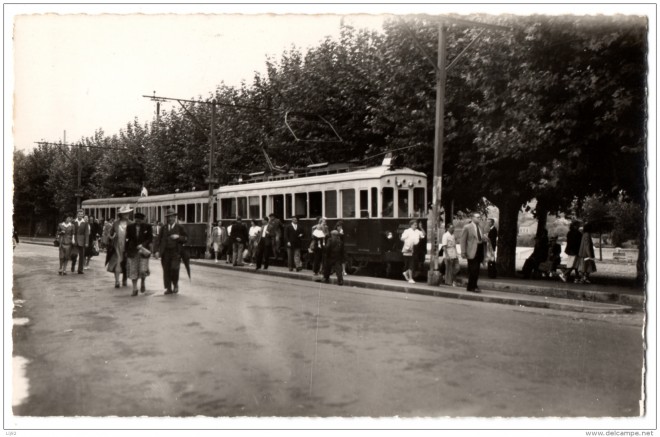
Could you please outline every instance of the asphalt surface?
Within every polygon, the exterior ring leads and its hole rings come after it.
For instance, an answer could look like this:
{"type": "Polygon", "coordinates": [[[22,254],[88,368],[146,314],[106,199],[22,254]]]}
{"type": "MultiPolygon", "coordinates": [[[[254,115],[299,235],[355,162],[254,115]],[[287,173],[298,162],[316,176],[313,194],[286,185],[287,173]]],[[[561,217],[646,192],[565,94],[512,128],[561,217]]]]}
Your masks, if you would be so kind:
{"type": "Polygon", "coordinates": [[[26,323],[13,326],[14,356],[25,360],[26,394],[12,407],[16,416],[210,416],[473,417],[627,417],[641,414],[643,354],[643,314],[587,314],[517,307],[315,283],[236,270],[193,266],[192,281],[183,278],[178,295],[163,296],[160,264],[152,259],[146,294],[131,298],[129,288],[114,289],[114,276],[103,269],[101,258],[95,258],[84,275],[57,276],[57,248],[20,244],[14,252],[14,318],[26,323]]]}

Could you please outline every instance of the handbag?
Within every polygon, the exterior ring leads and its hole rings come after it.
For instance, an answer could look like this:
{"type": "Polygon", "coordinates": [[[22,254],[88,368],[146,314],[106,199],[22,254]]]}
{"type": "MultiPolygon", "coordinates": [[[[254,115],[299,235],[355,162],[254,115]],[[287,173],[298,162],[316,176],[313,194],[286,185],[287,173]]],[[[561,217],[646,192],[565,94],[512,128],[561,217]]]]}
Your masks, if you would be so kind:
{"type": "Polygon", "coordinates": [[[444,247],[441,247],[439,251],[438,256],[441,257],[444,255],[444,247]]]}
{"type": "Polygon", "coordinates": [[[60,245],[60,243],[59,239],[55,239],[53,243],[55,247],[59,247],[60,245]]]}

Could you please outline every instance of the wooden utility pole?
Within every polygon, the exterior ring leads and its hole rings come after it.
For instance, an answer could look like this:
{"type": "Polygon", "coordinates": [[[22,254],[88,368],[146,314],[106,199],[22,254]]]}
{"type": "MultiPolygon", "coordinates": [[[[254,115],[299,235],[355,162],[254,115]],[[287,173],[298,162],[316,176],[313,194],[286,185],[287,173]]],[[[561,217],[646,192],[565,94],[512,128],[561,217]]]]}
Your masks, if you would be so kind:
{"type": "Polygon", "coordinates": [[[207,219],[208,217],[207,236],[207,245],[205,253],[205,259],[211,259],[212,233],[213,211],[213,187],[217,180],[213,178],[213,167],[215,143],[215,128],[216,110],[217,100],[213,99],[211,106],[212,111],[211,120],[211,126],[209,142],[210,147],[209,156],[209,171],[208,180],[209,186],[207,219]]]}
{"type": "Polygon", "coordinates": [[[429,239],[431,243],[430,265],[427,277],[427,281],[429,285],[438,285],[440,280],[438,248],[438,239],[442,232],[442,221],[440,217],[442,185],[444,120],[444,110],[446,79],[446,34],[447,32],[445,23],[441,21],[438,27],[438,53],[436,75],[436,104],[434,150],[434,155],[432,203],[432,211],[428,221],[428,225],[429,239]]]}
{"type": "Polygon", "coordinates": [[[211,101],[192,100],[159,96],[156,96],[155,90],[153,96],[142,95],[157,103],[157,123],[159,122],[160,102],[167,101],[177,101],[181,106],[185,112],[198,127],[208,136],[210,148],[209,157],[209,175],[206,181],[209,185],[209,191],[207,225],[207,241],[205,255],[205,259],[210,259],[211,255],[212,240],[213,206],[213,185],[218,184],[219,180],[213,177],[213,171],[214,151],[216,147],[215,129],[216,119],[216,107],[218,106],[265,111],[273,111],[269,108],[262,108],[246,105],[219,103],[215,98],[211,101]],[[212,116],[210,132],[184,104],[186,103],[211,105],[212,111],[212,116]]]}
{"type": "Polygon", "coordinates": [[[77,147],[77,159],[74,161],[69,154],[66,149],[61,146],[68,146],[66,143],[66,130],[64,136],[64,143],[53,143],[41,141],[35,143],[37,144],[49,146],[56,146],[71,163],[76,163],[77,167],[77,186],[75,194],[76,200],[76,208],[78,211],[81,207],[83,194],[82,189],[82,148],[84,147],[90,149],[119,150],[128,150],[127,148],[121,147],[105,147],[86,145],[79,143],[75,146],[71,145],[72,148],[77,147]]]}

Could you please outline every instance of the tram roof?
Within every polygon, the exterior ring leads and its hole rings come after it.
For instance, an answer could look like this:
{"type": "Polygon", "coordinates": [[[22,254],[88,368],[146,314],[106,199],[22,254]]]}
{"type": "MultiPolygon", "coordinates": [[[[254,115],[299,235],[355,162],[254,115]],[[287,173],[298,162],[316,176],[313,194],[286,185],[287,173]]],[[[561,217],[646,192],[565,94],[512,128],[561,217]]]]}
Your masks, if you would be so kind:
{"type": "Polygon", "coordinates": [[[223,186],[217,190],[217,194],[239,191],[249,190],[270,189],[279,187],[283,188],[314,184],[364,180],[374,179],[390,175],[394,176],[399,175],[412,175],[426,178],[426,174],[407,168],[403,168],[393,169],[389,166],[379,166],[369,168],[345,172],[322,175],[301,177],[294,175],[291,177],[286,178],[255,182],[246,181],[245,183],[223,186]]]}
{"type": "Polygon", "coordinates": [[[122,205],[126,204],[133,205],[141,198],[139,197],[114,197],[110,198],[87,199],[82,201],[82,207],[96,206],[113,205],[122,205]]]}
{"type": "MultiPolygon", "coordinates": [[[[81,203],[83,207],[98,206],[104,206],[108,205],[115,206],[126,204],[133,206],[147,203],[156,202],[172,201],[186,199],[208,198],[208,190],[203,191],[185,192],[156,195],[141,197],[122,197],[112,198],[90,199],[85,200],[81,203]]],[[[213,189],[213,195],[217,194],[217,189],[213,189]]]]}

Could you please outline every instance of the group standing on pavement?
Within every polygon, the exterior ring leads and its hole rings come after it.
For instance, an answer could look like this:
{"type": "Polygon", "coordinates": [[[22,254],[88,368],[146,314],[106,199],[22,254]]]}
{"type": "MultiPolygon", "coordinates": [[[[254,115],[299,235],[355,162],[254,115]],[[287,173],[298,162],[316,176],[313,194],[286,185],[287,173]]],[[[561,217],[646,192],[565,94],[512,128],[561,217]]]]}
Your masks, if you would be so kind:
{"type": "MultiPolygon", "coordinates": [[[[149,274],[149,258],[153,255],[161,258],[165,295],[178,293],[179,269],[185,252],[183,246],[187,240],[186,229],[178,223],[176,210],[170,207],[166,213],[167,225],[156,222],[153,226],[144,222],[145,214],[135,213],[134,222],[128,218],[134,209],[125,204],[118,211],[118,218],[105,221],[86,217],[80,209],[75,220],[69,215],[58,225],[57,238],[60,258],[58,274],[65,276],[69,260],[74,271],[76,258],[79,258],[78,273],[82,275],[92,255],[98,254],[99,244],[106,249],[106,267],[115,277],[115,287],[127,286],[128,277],[133,282],[132,297],[146,291],[145,281],[149,274]]],[[[328,282],[332,271],[337,275],[337,284],[342,285],[346,274],[343,220],[338,220],[333,230],[329,230],[325,217],[318,217],[308,236],[296,215],[285,227],[273,213],[259,221],[253,219],[248,230],[240,216],[225,229],[221,220],[212,225],[211,242],[216,262],[224,256],[235,266],[243,266],[246,260],[258,270],[268,269],[271,256],[277,260],[279,243],[286,248],[288,270],[302,271],[303,241],[310,241],[307,251],[314,276],[322,275],[322,281],[328,282]]],[[[460,251],[453,224],[448,224],[441,238],[440,255],[443,259],[441,269],[444,285],[457,287],[460,257],[467,259],[467,292],[481,293],[478,285],[480,266],[488,262],[489,277],[494,264],[498,233],[494,218],[489,218],[485,230],[480,227],[481,215],[475,212],[460,233],[460,251]]],[[[565,282],[571,279],[570,274],[575,271],[575,283],[590,283],[589,277],[596,269],[590,223],[582,227],[574,220],[567,235],[566,264],[561,265],[561,249],[556,236],[549,238],[546,229],[539,231],[533,252],[523,268],[523,276],[528,277],[530,271],[547,270],[565,282]]],[[[418,263],[423,262],[426,235],[419,219],[412,219],[400,238],[402,245],[401,254],[404,261],[403,275],[407,282],[414,283],[418,263]]]]}

